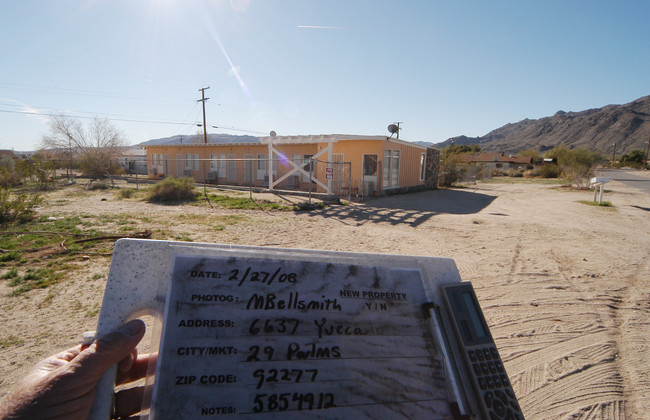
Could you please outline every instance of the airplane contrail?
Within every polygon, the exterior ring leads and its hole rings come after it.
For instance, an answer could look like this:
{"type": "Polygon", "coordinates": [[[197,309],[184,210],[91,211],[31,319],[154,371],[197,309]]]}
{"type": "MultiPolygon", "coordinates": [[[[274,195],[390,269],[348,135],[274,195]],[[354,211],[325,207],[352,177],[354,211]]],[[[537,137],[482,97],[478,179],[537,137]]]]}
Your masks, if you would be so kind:
{"type": "Polygon", "coordinates": [[[328,26],[307,25],[306,25],[298,25],[297,28],[302,29],[343,29],[342,27],[328,26]]]}

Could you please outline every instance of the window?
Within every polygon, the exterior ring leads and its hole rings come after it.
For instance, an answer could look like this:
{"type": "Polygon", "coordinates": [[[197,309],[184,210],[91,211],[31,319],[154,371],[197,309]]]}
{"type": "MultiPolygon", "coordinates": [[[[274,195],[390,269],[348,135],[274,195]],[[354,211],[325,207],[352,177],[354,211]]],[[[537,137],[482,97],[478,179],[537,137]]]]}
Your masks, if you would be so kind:
{"type": "Polygon", "coordinates": [[[232,181],[236,181],[237,179],[237,167],[236,154],[228,154],[227,156],[228,160],[227,171],[227,179],[232,181]]]}
{"type": "Polygon", "coordinates": [[[254,162],[254,154],[244,154],[244,179],[246,183],[250,183],[254,178],[253,174],[254,162]]]}
{"type": "Polygon", "coordinates": [[[258,154],[257,157],[257,167],[258,171],[266,171],[267,163],[267,156],[264,154],[258,154]]]}
{"type": "Polygon", "coordinates": [[[188,170],[199,170],[199,155],[197,154],[185,154],[185,169],[188,170]]]}
{"type": "Polygon", "coordinates": [[[386,150],[384,156],[383,179],[383,188],[395,187],[399,186],[400,155],[400,150],[386,150]]]}
{"type": "Polygon", "coordinates": [[[400,160],[400,151],[396,150],[393,151],[393,156],[391,170],[391,178],[392,186],[399,186],[399,182],[400,160]]]}
{"type": "Polygon", "coordinates": [[[293,154],[295,155],[292,155],[292,162],[298,166],[299,167],[301,167],[302,159],[301,155],[297,154],[293,154]]]}
{"type": "Polygon", "coordinates": [[[218,168],[218,177],[221,178],[227,178],[227,167],[226,156],[225,154],[221,154],[219,155],[218,168]]]}
{"type": "Polygon", "coordinates": [[[266,154],[258,154],[257,157],[257,179],[260,180],[265,180],[268,175],[267,170],[268,163],[268,159],[266,154]]]}
{"type": "Polygon", "coordinates": [[[425,153],[421,153],[420,166],[421,164],[420,173],[420,180],[423,181],[425,180],[426,172],[426,155],[425,153]]]}
{"type": "Polygon", "coordinates": [[[363,176],[377,176],[377,157],[376,153],[371,155],[363,155],[363,176]]]}
{"type": "Polygon", "coordinates": [[[310,159],[314,156],[311,154],[304,154],[303,157],[302,163],[302,167],[307,174],[303,174],[302,177],[302,181],[305,182],[309,182],[310,178],[310,172],[311,174],[311,179],[315,178],[315,174],[313,174],[313,169],[314,162],[310,159]]]}
{"type": "Polygon", "coordinates": [[[217,155],[215,154],[211,154],[209,155],[210,161],[210,172],[217,171],[219,166],[218,164],[217,155]]]}

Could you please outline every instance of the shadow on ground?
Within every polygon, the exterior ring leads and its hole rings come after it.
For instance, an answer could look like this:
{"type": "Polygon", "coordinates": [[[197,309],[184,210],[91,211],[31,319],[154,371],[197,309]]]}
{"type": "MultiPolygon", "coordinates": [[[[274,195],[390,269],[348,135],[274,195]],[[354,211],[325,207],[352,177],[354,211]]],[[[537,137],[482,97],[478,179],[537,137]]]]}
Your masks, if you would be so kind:
{"type": "Polygon", "coordinates": [[[455,190],[435,190],[416,193],[394,195],[374,199],[358,205],[340,206],[333,206],[311,213],[318,216],[335,218],[344,223],[349,224],[360,225],[370,222],[375,223],[386,222],[394,225],[403,224],[414,226],[418,226],[437,214],[451,214],[464,215],[477,213],[488,206],[497,197],[461,190],[455,190]]]}

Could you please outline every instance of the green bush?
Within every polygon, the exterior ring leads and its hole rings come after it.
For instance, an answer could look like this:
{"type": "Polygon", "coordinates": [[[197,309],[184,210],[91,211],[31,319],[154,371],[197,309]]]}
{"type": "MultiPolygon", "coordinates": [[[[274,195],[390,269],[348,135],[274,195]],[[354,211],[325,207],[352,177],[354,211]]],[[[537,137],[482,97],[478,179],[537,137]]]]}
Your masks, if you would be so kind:
{"type": "Polygon", "coordinates": [[[561,169],[558,165],[554,164],[544,164],[543,166],[542,164],[540,171],[540,175],[544,178],[559,178],[562,172],[561,169]]]}
{"type": "Polygon", "coordinates": [[[642,150],[632,150],[631,152],[622,155],[620,159],[620,164],[616,166],[629,166],[638,169],[644,167],[644,163],[645,155],[642,150]]]}
{"type": "Polygon", "coordinates": [[[599,162],[603,161],[603,157],[599,152],[583,147],[578,147],[570,149],[565,146],[558,146],[546,153],[546,157],[556,159],[562,171],[563,175],[579,188],[583,188],[588,186],[588,181],[592,173],[593,167],[599,162]]]}
{"type": "Polygon", "coordinates": [[[18,222],[23,223],[34,219],[36,214],[35,209],[41,202],[42,200],[40,196],[36,194],[12,194],[11,189],[2,187],[0,187],[0,223],[18,222]]]}
{"type": "Polygon", "coordinates": [[[6,156],[3,156],[0,160],[0,185],[4,187],[12,187],[16,186],[21,183],[21,178],[16,170],[14,160],[6,156]]]}
{"type": "Polygon", "coordinates": [[[197,194],[194,190],[195,186],[193,178],[189,177],[177,178],[171,177],[163,180],[154,185],[149,191],[148,201],[153,202],[173,202],[192,201],[196,199],[197,194]]]}

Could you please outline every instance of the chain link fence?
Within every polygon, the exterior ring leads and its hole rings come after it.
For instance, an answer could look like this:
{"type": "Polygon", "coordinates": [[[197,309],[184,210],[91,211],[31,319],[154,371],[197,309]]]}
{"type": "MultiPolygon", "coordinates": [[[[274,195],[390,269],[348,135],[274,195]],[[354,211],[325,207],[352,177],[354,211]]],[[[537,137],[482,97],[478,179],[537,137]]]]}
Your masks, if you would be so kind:
{"type": "Polygon", "coordinates": [[[472,164],[468,165],[458,165],[456,169],[458,172],[458,182],[463,183],[475,183],[479,181],[485,181],[492,180],[493,174],[493,170],[482,165],[477,165],[472,164]]]}
{"type": "Polygon", "coordinates": [[[152,160],[139,159],[135,160],[123,159],[108,162],[102,174],[86,172],[82,163],[74,160],[58,159],[41,160],[37,159],[26,159],[22,164],[24,174],[39,173],[38,179],[70,178],[110,179],[121,178],[131,182],[150,183],[169,177],[192,177],[196,183],[235,189],[267,189],[277,191],[334,195],[347,198],[357,197],[363,195],[363,189],[351,181],[351,162],[345,162],[336,155],[333,161],[325,161],[304,157],[291,159],[285,158],[259,158],[254,155],[239,158],[232,156],[214,156],[209,159],[200,159],[194,155],[178,157],[173,159],[163,155],[156,155],[152,160]]]}

